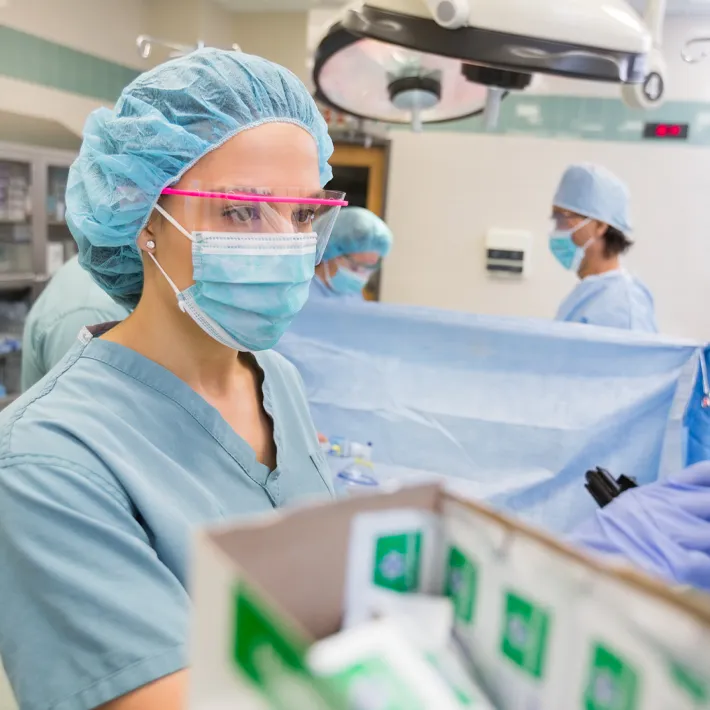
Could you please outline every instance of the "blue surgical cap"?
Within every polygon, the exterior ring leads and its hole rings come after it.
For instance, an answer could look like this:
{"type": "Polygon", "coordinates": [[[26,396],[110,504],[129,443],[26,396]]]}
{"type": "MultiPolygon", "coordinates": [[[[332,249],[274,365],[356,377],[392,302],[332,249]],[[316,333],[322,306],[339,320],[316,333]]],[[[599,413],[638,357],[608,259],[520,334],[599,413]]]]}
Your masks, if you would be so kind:
{"type": "Polygon", "coordinates": [[[387,256],[391,248],[393,240],[393,235],[390,229],[377,215],[366,209],[358,207],[348,207],[341,211],[334,225],[328,244],[324,253],[324,261],[344,255],[367,252],[377,252],[383,257],[387,256]]]}
{"type": "Polygon", "coordinates": [[[603,167],[591,164],[577,164],[569,167],[564,174],[558,188],[553,201],[554,206],[594,219],[614,227],[626,235],[632,231],[629,215],[629,190],[625,183],[603,167]]]}
{"type": "Polygon", "coordinates": [[[163,189],[176,183],[200,158],[241,132],[269,122],[287,122],[303,127],[317,143],[322,187],[333,177],[328,161],[334,149],[325,122],[307,89],[293,73],[267,60],[238,52],[206,48],[163,64],[143,74],[124,89],[113,111],[102,107],[88,116],[81,150],[70,171],[67,190],[66,219],[78,246],[80,263],[115,301],[128,308],[136,307],[143,287],[143,268],[136,240],[147,222],[163,189]]]}

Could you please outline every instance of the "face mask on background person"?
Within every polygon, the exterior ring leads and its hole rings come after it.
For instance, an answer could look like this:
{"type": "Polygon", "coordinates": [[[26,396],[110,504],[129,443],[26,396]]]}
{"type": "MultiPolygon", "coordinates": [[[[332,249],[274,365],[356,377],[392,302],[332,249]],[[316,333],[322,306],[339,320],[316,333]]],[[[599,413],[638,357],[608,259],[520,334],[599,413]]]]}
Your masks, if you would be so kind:
{"type": "Polygon", "coordinates": [[[573,228],[567,230],[555,229],[550,233],[549,242],[549,246],[550,250],[557,260],[565,269],[577,272],[583,260],[587,249],[596,240],[593,238],[589,239],[582,247],[578,246],[573,240],[573,235],[579,230],[590,223],[591,219],[585,219],[573,228]]]}
{"type": "Polygon", "coordinates": [[[330,276],[328,265],[326,265],[325,277],[328,285],[334,292],[344,295],[356,295],[362,292],[369,280],[371,274],[361,274],[341,265],[333,276],[330,276]]]}

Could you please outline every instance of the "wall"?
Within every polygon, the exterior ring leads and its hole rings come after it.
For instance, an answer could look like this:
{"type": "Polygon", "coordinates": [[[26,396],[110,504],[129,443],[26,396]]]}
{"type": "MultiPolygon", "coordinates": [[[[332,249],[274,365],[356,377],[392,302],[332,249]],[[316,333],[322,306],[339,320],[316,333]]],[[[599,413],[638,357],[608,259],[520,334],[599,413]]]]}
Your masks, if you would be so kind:
{"type": "Polygon", "coordinates": [[[135,49],[135,39],[143,30],[143,0],[122,0],[120,7],[107,0],[13,0],[0,10],[0,28],[3,32],[4,55],[0,65],[0,110],[59,122],[76,134],[80,135],[86,116],[98,106],[111,102],[118,92],[113,86],[125,83],[132,75],[131,68],[146,68],[135,49]],[[57,87],[44,85],[39,74],[55,75],[57,87]],[[76,90],[79,78],[88,88],[83,94],[76,90]],[[26,39],[12,30],[27,33],[32,36],[26,39]],[[86,53],[84,58],[66,47],[86,53]],[[118,81],[106,81],[107,73],[118,81]],[[95,71],[86,71],[93,65],[97,66],[95,71]],[[26,51],[19,51],[24,44],[26,51]]]}
{"type": "Polygon", "coordinates": [[[304,12],[295,12],[291,13],[236,13],[234,23],[236,40],[245,52],[263,56],[288,68],[304,81],[309,79],[307,43],[308,25],[308,14],[304,12]]]}
{"type": "Polygon", "coordinates": [[[387,218],[396,236],[396,244],[383,273],[383,300],[502,315],[553,316],[560,302],[576,281],[557,264],[547,250],[548,219],[556,183],[565,167],[573,161],[594,161],[602,163],[628,181],[633,198],[636,245],[628,260],[628,267],[643,278],[656,296],[660,325],[671,334],[710,339],[710,285],[706,266],[710,252],[710,215],[707,208],[710,183],[710,149],[578,141],[555,141],[526,137],[447,134],[416,134],[402,132],[394,135],[389,186],[387,218]],[[532,229],[535,235],[531,276],[522,282],[508,282],[487,278],[484,268],[484,236],[489,227],[532,229]]]}
{"type": "Polygon", "coordinates": [[[16,29],[122,64],[139,68],[143,66],[135,48],[135,39],[143,30],[143,0],[88,0],[10,0],[4,8],[0,8],[0,24],[16,29]]]}

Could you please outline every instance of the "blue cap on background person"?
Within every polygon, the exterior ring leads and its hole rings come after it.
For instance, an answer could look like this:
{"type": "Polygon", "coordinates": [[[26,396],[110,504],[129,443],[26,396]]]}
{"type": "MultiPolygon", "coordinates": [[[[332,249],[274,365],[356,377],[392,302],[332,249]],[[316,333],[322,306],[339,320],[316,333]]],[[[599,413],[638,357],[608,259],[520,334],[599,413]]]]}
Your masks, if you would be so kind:
{"type": "Polygon", "coordinates": [[[613,227],[626,234],[632,231],[629,214],[630,193],[626,184],[607,169],[593,164],[577,164],[569,166],[563,176],[553,200],[553,205],[585,217],[597,220],[613,227]]]}
{"type": "Polygon", "coordinates": [[[86,122],[81,152],[69,171],[66,220],[79,248],[79,263],[116,302],[131,310],[136,306],[143,288],[143,266],[136,240],[149,219],[163,189],[176,183],[199,159],[243,131],[270,122],[287,122],[300,126],[314,136],[318,149],[321,186],[333,177],[328,161],[334,149],[326,124],[305,85],[290,71],[265,59],[240,52],[206,48],[165,63],[141,75],[123,91],[113,110],[102,108],[93,112],[86,122]]]}
{"type": "Polygon", "coordinates": [[[346,255],[376,252],[383,258],[389,254],[393,241],[393,234],[385,222],[372,212],[364,208],[358,207],[347,207],[341,211],[336,221],[323,257],[325,261],[346,255]]]}

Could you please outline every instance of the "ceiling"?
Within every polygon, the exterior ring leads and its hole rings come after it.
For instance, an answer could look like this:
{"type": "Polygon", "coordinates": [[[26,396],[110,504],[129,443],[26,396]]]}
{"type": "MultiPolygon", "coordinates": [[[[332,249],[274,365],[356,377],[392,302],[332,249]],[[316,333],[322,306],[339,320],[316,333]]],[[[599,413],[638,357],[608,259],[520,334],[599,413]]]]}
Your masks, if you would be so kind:
{"type": "Polygon", "coordinates": [[[336,8],[341,7],[353,0],[217,0],[220,4],[229,9],[234,11],[253,12],[301,12],[315,9],[326,8],[336,8]]]}
{"type": "MultiPolygon", "coordinates": [[[[673,16],[710,16],[710,0],[667,0],[667,14],[673,16]]],[[[630,0],[630,4],[636,8],[641,13],[646,6],[646,0],[630,0]]]]}
{"type": "MultiPolygon", "coordinates": [[[[298,12],[329,7],[334,8],[342,7],[353,0],[216,0],[221,4],[229,9],[236,11],[255,12],[298,12]]],[[[710,16],[710,0],[667,0],[668,6],[668,14],[675,16],[691,15],[700,16],[710,16]]],[[[639,11],[643,11],[647,0],[630,0],[631,4],[639,11]]]]}

